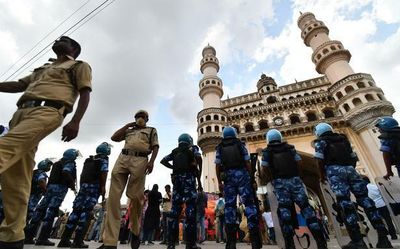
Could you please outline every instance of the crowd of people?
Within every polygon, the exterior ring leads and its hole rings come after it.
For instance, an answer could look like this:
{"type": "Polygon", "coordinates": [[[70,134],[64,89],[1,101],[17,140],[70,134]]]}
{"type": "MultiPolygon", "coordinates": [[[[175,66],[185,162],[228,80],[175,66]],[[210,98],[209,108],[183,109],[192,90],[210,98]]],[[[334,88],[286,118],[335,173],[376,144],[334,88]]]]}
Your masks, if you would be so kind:
{"type": "MultiPolygon", "coordinates": [[[[102,241],[101,249],[116,249],[119,241],[123,243],[130,241],[131,249],[137,249],[143,244],[151,244],[158,239],[170,249],[174,249],[179,240],[183,240],[187,249],[200,249],[198,245],[207,239],[214,239],[219,243],[225,243],[225,249],[236,249],[237,240],[248,241],[252,249],[260,249],[266,241],[276,241],[272,216],[277,213],[286,249],[295,249],[292,213],[295,204],[299,207],[308,228],[320,249],[327,248],[326,230],[320,214],[310,203],[302,178],[301,159],[294,146],[287,143],[277,129],[269,129],[266,135],[267,146],[261,153],[262,158],[260,178],[271,183],[274,189],[269,195],[275,195],[278,202],[277,210],[269,210],[267,205],[259,205],[256,192],[255,170],[251,167],[251,158],[244,142],[239,139],[235,128],[227,125],[222,131],[222,139],[216,148],[215,167],[220,195],[212,215],[205,212],[208,198],[203,190],[201,181],[202,159],[199,147],[195,145],[191,136],[185,132],[179,136],[177,147],[163,157],[160,163],[171,170],[172,191],[170,186],[165,186],[166,193],[163,197],[155,184],[151,190],[145,190],[146,175],[151,174],[160,148],[156,128],[148,126],[149,114],[144,110],[138,110],[134,116],[135,121],[128,123],[116,131],[111,137],[112,141],[125,143],[112,169],[107,201],[95,209],[100,196],[105,196],[106,190],[105,184],[109,170],[108,157],[111,152],[111,144],[104,142],[96,147],[96,155],[86,158],[80,178],[79,192],[77,186],[76,159],[81,155],[77,149],[67,149],[59,161],[43,160],[38,165],[37,170],[33,171],[35,154],[40,141],[60,126],[67,115],[72,112],[74,104],[79,96],[79,100],[72,119],[63,127],[62,140],[68,142],[78,135],[79,125],[89,103],[91,88],[91,67],[85,62],[76,60],[81,50],[79,43],[69,37],[62,36],[51,46],[58,58],[36,69],[29,75],[17,81],[4,82],[0,84],[0,92],[24,92],[17,103],[18,108],[9,124],[9,130],[1,127],[0,150],[1,204],[0,248],[21,249],[26,244],[49,246],[56,245],[48,238],[59,237],[58,247],[87,248],[84,239],[102,241]],[[76,193],[72,213],[62,215],[53,223],[69,188],[76,193]],[[121,214],[121,197],[125,189],[129,202],[126,212],[121,214]],[[50,177],[45,173],[51,170],[50,177]]],[[[381,217],[387,218],[386,210],[376,204],[368,195],[367,183],[355,169],[358,158],[346,136],[335,132],[328,123],[319,123],[315,128],[315,155],[322,183],[328,183],[337,201],[346,228],[351,240],[343,249],[366,249],[358,222],[358,216],[354,205],[350,198],[352,192],[378,234],[377,248],[393,248],[387,234],[396,237],[389,226],[389,232],[381,217]]],[[[393,176],[392,165],[400,166],[400,129],[396,120],[391,117],[381,117],[376,120],[376,127],[381,134],[381,149],[387,173],[383,178],[388,179],[393,176]]]]}

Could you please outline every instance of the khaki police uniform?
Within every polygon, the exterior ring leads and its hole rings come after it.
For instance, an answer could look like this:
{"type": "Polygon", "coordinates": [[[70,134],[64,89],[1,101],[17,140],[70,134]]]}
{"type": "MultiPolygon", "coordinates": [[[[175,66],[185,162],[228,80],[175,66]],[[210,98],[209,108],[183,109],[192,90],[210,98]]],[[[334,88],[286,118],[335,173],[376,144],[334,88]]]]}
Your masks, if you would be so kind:
{"type": "Polygon", "coordinates": [[[24,78],[20,79],[21,84],[26,84],[27,88],[17,103],[18,109],[14,114],[9,124],[10,129],[8,133],[0,139],[0,172],[2,180],[1,185],[2,185],[5,219],[0,226],[0,241],[9,242],[18,241],[24,239],[24,229],[26,222],[26,217],[27,207],[30,191],[33,169],[35,164],[34,159],[39,142],[62,124],[64,117],[67,113],[72,111],[73,105],[79,94],[79,90],[86,88],[91,89],[91,70],[89,65],[84,62],[79,62],[68,56],[67,61],[47,64],[34,70],[32,74],[24,78]],[[72,80],[71,74],[75,79],[72,80]]]}
{"type": "Polygon", "coordinates": [[[151,152],[152,148],[159,145],[156,128],[146,127],[144,128],[135,128],[127,130],[125,136],[125,143],[124,148],[118,158],[112,171],[111,178],[111,184],[107,201],[107,215],[105,221],[105,228],[103,234],[103,239],[104,245],[113,246],[117,246],[120,226],[121,213],[120,199],[127,183],[127,188],[126,195],[131,201],[131,210],[129,220],[131,227],[132,234],[139,235],[140,226],[139,221],[143,205],[146,174],[145,172],[148,161],[148,156],[151,152]]]}

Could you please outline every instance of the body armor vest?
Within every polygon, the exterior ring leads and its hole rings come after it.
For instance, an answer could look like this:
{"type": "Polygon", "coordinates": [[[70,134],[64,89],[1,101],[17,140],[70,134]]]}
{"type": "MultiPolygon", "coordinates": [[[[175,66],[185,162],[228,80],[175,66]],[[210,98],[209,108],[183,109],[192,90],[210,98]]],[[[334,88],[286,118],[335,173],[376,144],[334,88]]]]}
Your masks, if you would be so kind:
{"type": "Polygon", "coordinates": [[[38,169],[34,170],[33,173],[31,187],[31,194],[37,194],[42,192],[42,191],[39,186],[39,182],[37,178],[39,174],[43,172],[44,171],[42,171],[38,169]]]}
{"type": "Polygon", "coordinates": [[[62,175],[63,166],[68,162],[63,159],[60,160],[53,164],[52,168],[48,182],[48,184],[60,184],[69,186],[66,180],[62,175]]]}
{"type": "Polygon", "coordinates": [[[85,183],[92,183],[90,184],[100,183],[100,179],[101,173],[100,168],[101,170],[101,162],[98,156],[90,156],[85,160],[84,165],[81,173],[80,180],[80,184],[85,183]]]}
{"type": "Polygon", "coordinates": [[[297,167],[297,163],[295,159],[295,155],[293,154],[294,146],[288,144],[285,142],[283,143],[275,143],[269,144],[265,150],[268,154],[269,160],[269,164],[272,170],[273,177],[274,179],[279,178],[289,178],[299,176],[298,168],[297,167]]]}
{"type": "Polygon", "coordinates": [[[382,134],[377,138],[387,140],[391,140],[391,149],[392,163],[395,164],[399,164],[400,162],[400,128],[391,129],[393,130],[382,132],[382,134]]]}
{"type": "Polygon", "coordinates": [[[245,161],[242,154],[241,148],[242,144],[240,140],[236,138],[230,138],[226,139],[222,139],[221,143],[219,144],[220,148],[221,157],[222,165],[225,170],[235,168],[245,168],[245,161]]]}
{"type": "Polygon", "coordinates": [[[174,149],[172,153],[173,155],[173,172],[176,173],[193,172],[193,174],[195,169],[196,171],[196,164],[194,154],[192,150],[191,151],[191,146],[183,145],[174,149]]]}
{"type": "Polygon", "coordinates": [[[345,135],[336,133],[330,133],[332,134],[322,135],[319,140],[324,140],[327,144],[323,154],[324,154],[324,161],[325,165],[336,165],[347,166],[351,165],[355,166],[356,159],[352,157],[353,150],[352,149],[349,141],[345,135]]]}

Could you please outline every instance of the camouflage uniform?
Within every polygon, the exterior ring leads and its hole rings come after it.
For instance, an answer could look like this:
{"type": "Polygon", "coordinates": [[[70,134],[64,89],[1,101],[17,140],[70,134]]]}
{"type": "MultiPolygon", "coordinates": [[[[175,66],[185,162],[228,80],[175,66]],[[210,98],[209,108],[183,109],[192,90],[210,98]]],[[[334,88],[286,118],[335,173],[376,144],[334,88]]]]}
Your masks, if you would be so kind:
{"type": "MultiPolygon", "coordinates": [[[[42,190],[38,188],[37,186],[35,191],[33,187],[32,186],[31,193],[28,204],[27,220],[27,224],[29,221],[34,213],[34,211],[40,200],[44,194],[42,190]]],[[[37,170],[35,175],[35,172],[33,176],[32,182],[37,185],[41,180],[45,180],[47,181],[48,176],[45,171],[41,170],[37,170]]]]}
{"type": "MultiPolygon", "coordinates": [[[[197,198],[196,181],[196,174],[190,171],[184,172],[177,172],[174,170],[173,176],[172,208],[169,216],[170,218],[168,222],[169,238],[169,244],[173,243],[177,236],[177,232],[179,228],[179,217],[181,213],[182,209],[182,204],[185,203],[185,214],[186,220],[184,229],[186,236],[186,240],[191,247],[196,241],[197,232],[196,227],[196,202],[197,198]]],[[[195,157],[201,155],[197,146],[191,146],[191,150],[195,157]]],[[[174,157],[173,153],[172,153],[164,157],[162,161],[172,161],[174,157]]]]}
{"type": "MultiPolygon", "coordinates": [[[[58,215],[59,209],[68,191],[68,186],[65,184],[57,184],[49,183],[45,194],[43,198],[38,205],[29,223],[25,229],[26,240],[30,240],[35,237],[37,230],[42,220],[43,222],[41,232],[38,239],[41,241],[46,240],[49,238],[54,219],[58,215]]],[[[75,161],[65,161],[61,170],[67,172],[76,178],[76,166],[75,161]]]]}

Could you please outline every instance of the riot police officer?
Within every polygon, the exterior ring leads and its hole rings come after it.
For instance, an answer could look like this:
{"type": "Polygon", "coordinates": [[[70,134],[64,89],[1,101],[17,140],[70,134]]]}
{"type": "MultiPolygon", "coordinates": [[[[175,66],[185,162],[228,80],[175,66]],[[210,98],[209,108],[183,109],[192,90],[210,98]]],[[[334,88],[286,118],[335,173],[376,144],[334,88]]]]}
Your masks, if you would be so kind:
{"type": "Polygon", "coordinates": [[[343,134],[334,133],[332,127],[326,123],[320,123],[315,128],[315,134],[317,138],[314,143],[315,147],[315,152],[314,156],[320,169],[321,179],[323,181],[327,178],[331,189],[335,195],[337,201],[343,212],[345,225],[351,239],[349,243],[341,248],[347,249],[360,248],[368,248],[363,240],[358,223],[358,215],[354,205],[350,198],[350,191],[355,195],[358,205],[362,206],[373,227],[377,230],[378,236],[377,248],[393,248],[387,237],[388,232],[379,214],[373,201],[368,196],[367,184],[355,170],[356,163],[358,160],[357,156],[353,151],[350,143],[347,137],[343,134]]]}
{"type": "Polygon", "coordinates": [[[172,201],[172,208],[170,214],[170,219],[168,223],[168,228],[169,232],[168,237],[168,249],[174,249],[179,225],[179,219],[182,209],[182,204],[185,203],[186,207],[185,211],[186,215],[185,229],[186,249],[201,249],[196,244],[196,201],[197,197],[196,184],[197,175],[199,170],[196,158],[201,156],[198,147],[193,145],[191,135],[184,133],[178,137],[178,147],[174,149],[171,153],[163,158],[160,163],[173,170],[172,179],[173,186],[172,201]]]}
{"type": "Polygon", "coordinates": [[[395,165],[397,169],[400,177],[400,128],[398,122],[393,118],[389,116],[385,116],[377,119],[374,123],[379,130],[381,134],[378,138],[380,139],[381,145],[380,149],[382,152],[383,157],[387,172],[387,174],[383,177],[388,180],[393,174],[391,167],[395,165]]]}
{"type": "Polygon", "coordinates": [[[47,189],[47,180],[48,176],[46,172],[50,171],[51,167],[54,163],[49,159],[45,159],[41,161],[40,161],[38,165],[36,170],[33,171],[32,181],[31,188],[31,193],[28,204],[27,220],[27,224],[28,223],[33,214],[34,210],[47,189]]]}
{"type": "Polygon", "coordinates": [[[69,188],[75,192],[76,178],[76,165],[75,160],[81,155],[79,151],[75,149],[68,149],[63,153],[63,157],[58,161],[54,163],[48,180],[47,191],[37,207],[29,223],[25,229],[25,244],[34,244],[34,238],[41,221],[43,221],[41,231],[35,244],[37,245],[54,246],[55,244],[48,239],[50,235],[54,219],[57,215],[60,207],[67,193],[69,188]]]}
{"type": "Polygon", "coordinates": [[[225,203],[225,216],[227,241],[226,248],[229,249],[236,249],[236,243],[237,225],[236,227],[237,195],[239,194],[242,202],[246,207],[245,212],[248,222],[248,224],[251,240],[252,249],[257,249],[262,248],[262,243],[258,226],[259,220],[251,182],[249,172],[251,172],[250,157],[245,145],[238,139],[235,128],[228,126],[223,128],[223,138],[221,142],[216,148],[216,156],[215,160],[217,177],[219,185],[219,190],[224,193],[225,203]]]}
{"type": "Polygon", "coordinates": [[[96,156],[91,156],[85,160],[80,179],[80,186],[78,194],[75,199],[73,205],[73,210],[69,217],[59,243],[58,247],[84,248],[88,248],[88,245],[84,244],[83,240],[84,236],[84,229],[90,214],[97,202],[100,195],[105,196],[105,187],[108,171],[108,166],[109,156],[111,152],[111,145],[106,142],[102,142],[96,149],[96,156]],[[73,243],[71,245],[70,238],[75,229],[75,235],[73,243]]]}
{"type": "Polygon", "coordinates": [[[272,178],[272,183],[278,203],[278,216],[280,221],[285,242],[285,249],[294,249],[295,247],[293,238],[294,234],[291,218],[291,209],[296,202],[306,220],[307,225],[317,243],[318,249],[327,249],[327,244],[322,232],[322,228],[315,215],[315,211],[308,202],[308,198],[304,186],[303,182],[300,177],[301,173],[301,158],[297,153],[294,146],[282,141],[282,135],[277,129],[272,129],[267,132],[266,137],[268,145],[263,151],[262,162],[264,173],[272,178]]]}

